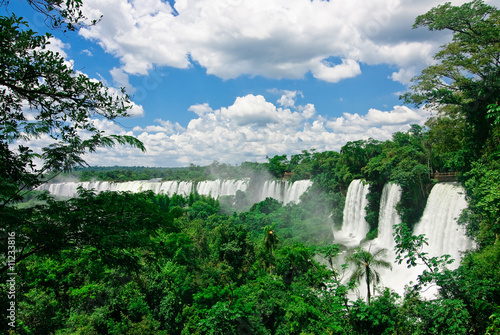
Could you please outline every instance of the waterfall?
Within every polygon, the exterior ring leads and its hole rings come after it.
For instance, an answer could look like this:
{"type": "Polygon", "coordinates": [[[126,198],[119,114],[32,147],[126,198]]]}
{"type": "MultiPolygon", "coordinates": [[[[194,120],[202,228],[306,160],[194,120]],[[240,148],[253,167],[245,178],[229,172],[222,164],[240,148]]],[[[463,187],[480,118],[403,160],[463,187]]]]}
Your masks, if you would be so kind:
{"type": "Polygon", "coordinates": [[[293,202],[296,203],[300,202],[300,196],[306,192],[308,188],[312,186],[312,182],[309,180],[298,180],[300,181],[296,181],[293,183],[287,183],[285,189],[283,202],[286,204],[293,202]]]}
{"type": "Polygon", "coordinates": [[[56,183],[44,184],[38,187],[37,190],[46,190],[54,196],[69,197],[73,197],[77,195],[77,188],[81,186],[83,188],[89,190],[93,190],[96,192],[111,191],[130,192],[135,193],[145,191],[152,191],[157,194],[162,193],[171,196],[175,194],[179,194],[185,196],[189,195],[193,190],[193,182],[187,182],[169,181],[163,182],[141,181],[117,182],[98,181],[94,182],[74,182],[56,183]]]}
{"type": "Polygon", "coordinates": [[[381,248],[392,250],[395,245],[393,234],[393,226],[401,223],[401,220],[396,210],[396,206],[400,199],[402,190],[399,185],[392,183],[386,183],[384,186],[381,197],[379,214],[378,233],[378,237],[371,243],[381,248]]]}
{"type": "Polygon", "coordinates": [[[216,180],[212,181],[202,181],[197,184],[197,190],[198,194],[203,195],[212,196],[213,198],[217,198],[221,196],[226,196],[235,195],[237,191],[245,192],[247,189],[249,180],[216,180]]]}
{"type": "MultiPolygon", "coordinates": [[[[466,237],[464,228],[457,224],[458,217],[463,209],[467,207],[463,188],[454,183],[438,183],[432,189],[427,201],[423,216],[414,229],[414,235],[424,234],[429,244],[424,246],[424,250],[431,257],[449,254],[456,261],[449,268],[453,269],[458,267],[462,252],[473,247],[472,241],[466,237]]],[[[387,195],[382,194],[381,208],[379,220],[379,237],[373,241],[367,243],[366,249],[371,248],[373,252],[381,248],[388,249],[387,260],[393,263],[393,270],[380,270],[383,285],[391,288],[401,295],[405,292],[403,287],[411,281],[416,282],[417,276],[427,269],[423,264],[408,270],[405,260],[401,265],[395,263],[394,241],[388,237],[393,233],[392,225],[401,222],[395,211],[394,205],[399,199],[401,189],[397,185],[383,186],[388,188],[387,195]]],[[[437,287],[431,287],[422,292],[422,297],[431,298],[437,293],[437,287]]]]}
{"type": "Polygon", "coordinates": [[[260,196],[258,201],[262,201],[269,197],[275,199],[279,201],[282,201],[282,182],[280,181],[265,181],[262,188],[260,196]]]}
{"type": "Polygon", "coordinates": [[[342,228],[338,231],[334,232],[335,242],[343,244],[349,247],[357,246],[366,236],[369,230],[369,226],[365,219],[366,213],[365,207],[367,206],[367,199],[366,197],[369,191],[369,185],[364,183],[362,180],[353,180],[349,185],[346,197],[346,201],[344,209],[343,222],[342,228]]]}
{"type": "Polygon", "coordinates": [[[307,191],[307,190],[313,183],[309,180],[300,180],[292,183],[285,181],[265,181],[258,201],[262,201],[269,197],[277,200],[284,203],[285,205],[289,203],[300,203],[300,196],[307,191]]]}
{"type": "MultiPolygon", "coordinates": [[[[143,191],[152,191],[157,194],[165,194],[169,196],[176,194],[187,196],[193,192],[195,187],[198,194],[217,198],[223,196],[234,196],[239,191],[246,192],[250,181],[249,179],[243,179],[239,180],[215,180],[203,181],[196,184],[190,181],[145,181],[111,182],[102,181],[92,182],[73,182],[42,184],[37,190],[46,190],[53,195],[64,197],[73,197],[77,195],[77,188],[80,186],[86,189],[92,189],[97,192],[108,191],[117,191],[137,193],[143,191]]],[[[313,183],[309,180],[301,180],[293,183],[278,181],[267,181],[263,184],[258,201],[265,200],[268,196],[286,204],[300,201],[300,197],[313,183]]]]}
{"type": "Polygon", "coordinates": [[[428,245],[423,249],[428,252],[430,257],[439,256],[444,254],[448,254],[457,261],[453,264],[457,266],[461,257],[461,253],[473,247],[472,241],[465,235],[465,227],[459,226],[457,222],[462,210],[467,207],[467,203],[465,199],[465,190],[456,183],[438,183],[433,188],[430,194],[421,221],[415,226],[414,233],[416,235],[425,234],[428,239],[428,245]]]}

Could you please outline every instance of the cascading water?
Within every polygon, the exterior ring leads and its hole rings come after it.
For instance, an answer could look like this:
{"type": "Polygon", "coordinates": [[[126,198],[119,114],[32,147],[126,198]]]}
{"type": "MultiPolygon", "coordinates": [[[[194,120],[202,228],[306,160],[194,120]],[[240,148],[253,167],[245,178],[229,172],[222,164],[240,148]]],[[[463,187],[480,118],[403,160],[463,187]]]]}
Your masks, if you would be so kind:
{"type": "Polygon", "coordinates": [[[284,204],[293,203],[291,202],[296,203],[300,202],[300,197],[306,192],[308,188],[312,186],[312,182],[309,180],[300,180],[292,183],[287,183],[285,187],[284,198],[283,200],[284,204]]]}
{"type": "MultiPolygon", "coordinates": [[[[453,269],[458,267],[462,252],[473,247],[473,243],[465,234],[465,229],[457,224],[458,217],[467,206],[464,194],[464,189],[455,183],[438,183],[432,189],[427,201],[423,216],[414,229],[414,235],[425,235],[429,244],[424,246],[424,250],[431,257],[447,254],[451,255],[455,262],[447,267],[453,269]]],[[[389,242],[388,235],[383,231],[389,231],[393,234],[392,225],[400,222],[394,206],[388,204],[383,211],[381,207],[381,215],[384,211],[388,214],[380,217],[379,226],[383,233],[371,243],[376,248],[388,248],[387,259],[394,263],[392,271],[385,270],[381,271],[383,285],[390,287],[400,294],[404,294],[404,286],[411,281],[416,282],[417,276],[427,268],[422,264],[408,270],[404,261],[401,265],[395,263],[396,256],[394,249],[395,244],[393,240],[389,242]]],[[[432,298],[437,292],[437,287],[430,287],[421,294],[425,297],[432,298]]]]}
{"type": "Polygon", "coordinates": [[[364,183],[362,180],[353,180],[350,184],[348,188],[344,210],[343,222],[342,227],[339,231],[334,232],[335,243],[340,243],[350,247],[358,246],[362,239],[364,239],[369,230],[369,226],[365,219],[366,213],[365,208],[367,204],[367,197],[369,190],[369,185],[364,183]]]}
{"type": "Polygon", "coordinates": [[[210,196],[214,198],[217,198],[221,196],[226,196],[235,195],[237,191],[245,192],[247,189],[249,180],[217,180],[213,181],[202,181],[197,184],[197,190],[198,194],[203,195],[210,196]]]}
{"type": "MultiPolygon", "coordinates": [[[[75,182],[55,183],[45,184],[36,189],[39,190],[46,190],[53,195],[64,197],[73,197],[77,195],[77,188],[80,186],[86,189],[93,189],[97,192],[108,191],[126,191],[134,193],[145,191],[152,191],[157,194],[165,194],[169,196],[176,194],[187,196],[194,191],[195,183],[188,181],[166,181],[162,182],[156,181],[145,181],[113,182],[100,181],[96,182],[75,182]]],[[[268,197],[274,198],[286,204],[292,202],[299,203],[300,197],[313,183],[309,180],[301,180],[293,183],[278,181],[266,181],[263,186],[258,201],[261,201],[268,197]]],[[[239,180],[221,180],[203,181],[196,184],[196,190],[198,194],[209,196],[216,198],[223,196],[234,196],[239,191],[246,192],[249,184],[249,179],[243,179],[239,180]]]]}
{"type": "Polygon", "coordinates": [[[416,235],[425,234],[428,239],[428,245],[423,248],[431,257],[449,254],[455,261],[454,266],[457,267],[462,253],[467,250],[473,247],[472,241],[466,236],[464,227],[458,225],[457,221],[463,209],[467,208],[467,203],[465,197],[465,190],[456,183],[438,183],[433,188],[428,200],[421,221],[415,226],[414,233],[416,235]]]}
{"type": "Polygon", "coordinates": [[[108,191],[116,191],[137,193],[143,191],[152,191],[158,194],[162,193],[170,196],[177,194],[186,196],[193,192],[193,182],[187,182],[170,181],[162,182],[140,181],[119,182],[114,183],[116,182],[96,181],[98,182],[72,182],[43,184],[36,190],[46,190],[53,195],[64,197],[73,197],[77,195],[77,188],[81,186],[83,188],[88,190],[92,189],[97,192],[108,191]]]}
{"type": "Polygon", "coordinates": [[[402,190],[399,185],[392,183],[386,183],[384,186],[381,197],[379,213],[378,237],[370,243],[379,248],[383,248],[391,250],[394,249],[395,244],[393,235],[394,231],[393,226],[401,223],[400,217],[396,210],[396,206],[400,199],[402,190]]]}
{"type": "Polygon", "coordinates": [[[283,201],[282,198],[282,182],[280,181],[265,181],[263,185],[261,193],[259,197],[258,201],[262,201],[266,199],[267,198],[271,198],[275,199],[279,201],[283,201]]]}
{"type": "Polygon", "coordinates": [[[308,180],[300,180],[292,183],[285,181],[265,181],[258,201],[262,201],[269,197],[277,200],[284,203],[285,205],[289,203],[300,203],[300,196],[312,185],[312,181],[308,180]]]}
{"type": "MultiPolygon", "coordinates": [[[[428,245],[424,248],[430,257],[448,254],[457,261],[448,267],[453,268],[458,267],[462,252],[473,247],[472,241],[466,237],[464,228],[456,224],[461,211],[468,206],[464,194],[464,189],[455,183],[438,183],[432,189],[428,199],[424,213],[419,223],[415,226],[414,235],[424,234],[428,240],[428,245]]],[[[377,269],[381,275],[381,285],[391,288],[401,295],[404,293],[404,289],[411,281],[416,282],[418,275],[427,268],[423,265],[408,269],[405,262],[400,265],[395,263],[396,256],[394,248],[395,244],[393,237],[393,225],[401,223],[396,207],[401,195],[401,188],[395,184],[388,183],[384,187],[381,199],[379,222],[379,233],[377,238],[362,245],[364,249],[375,252],[380,249],[388,249],[384,259],[392,263],[393,270],[377,269]]],[[[354,227],[350,223],[355,222],[350,220],[357,217],[359,223],[360,215],[364,215],[364,206],[360,205],[366,196],[361,189],[360,181],[353,181],[349,187],[345,210],[344,225],[348,222],[347,226],[335,235],[335,242],[339,242],[339,233],[345,233],[342,237],[347,238],[353,235],[346,244],[344,240],[340,241],[350,247],[356,246],[359,241],[359,236],[354,235],[354,227]],[[349,213],[350,209],[359,213],[349,213]]],[[[432,298],[437,292],[437,287],[431,287],[421,293],[423,297],[432,298]]],[[[358,292],[359,298],[364,298],[366,294],[364,285],[360,285],[358,292]]]]}

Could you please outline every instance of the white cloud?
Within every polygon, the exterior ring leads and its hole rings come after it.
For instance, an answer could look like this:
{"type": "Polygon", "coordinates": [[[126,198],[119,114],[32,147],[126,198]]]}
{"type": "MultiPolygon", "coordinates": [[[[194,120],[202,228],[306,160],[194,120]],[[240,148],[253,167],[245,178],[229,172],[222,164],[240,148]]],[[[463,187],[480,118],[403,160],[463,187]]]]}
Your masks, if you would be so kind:
{"type": "Polygon", "coordinates": [[[357,75],[361,74],[361,70],[359,64],[355,61],[351,59],[343,59],[341,64],[333,64],[325,60],[319,62],[316,68],[312,70],[313,76],[318,79],[329,82],[334,83],[338,82],[341,80],[357,76],[357,75]]]}
{"type": "Polygon", "coordinates": [[[121,69],[116,67],[111,70],[110,69],[110,73],[116,86],[125,88],[128,94],[132,94],[137,90],[130,84],[129,79],[129,75],[121,69]]]}
{"type": "Polygon", "coordinates": [[[429,64],[442,41],[441,34],[428,34],[421,29],[412,31],[411,26],[417,16],[442,2],[438,0],[417,1],[407,0],[359,0],[343,1],[267,0],[179,0],[175,2],[176,14],[167,2],[159,0],[87,0],[85,4],[85,11],[88,17],[104,16],[98,25],[80,30],[80,34],[86,38],[96,40],[108,52],[119,58],[123,64],[123,70],[131,74],[146,74],[154,65],[188,68],[194,61],[206,69],[207,73],[226,79],[246,74],[254,76],[259,75],[272,78],[301,78],[310,73],[320,80],[335,82],[361,74],[360,63],[372,65],[386,63],[399,69],[392,78],[401,81],[406,80],[409,66],[421,68],[429,64]],[[331,64],[325,61],[332,58],[342,60],[331,64]]]}
{"type": "MultiPolygon", "coordinates": [[[[129,165],[139,159],[139,165],[150,166],[184,166],[190,163],[205,165],[215,160],[225,163],[236,164],[246,161],[266,161],[266,155],[285,154],[290,155],[314,148],[319,151],[330,150],[339,150],[347,141],[372,138],[379,140],[390,139],[394,132],[408,130],[411,123],[423,125],[430,113],[421,109],[413,110],[404,106],[394,106],[391,110],[383,111],[371,108],[365,115],[345,113],[340,118],[330,118],[317,114],[313,104],[295,107],[283,108],[265,100],[262,96],[248,95],[237,98],[232,105],[215,109],[206,104],[190,106],[190,110],[198,110],[197,117],[191,120],[185,129],[177,123],[161,120],[155,120],[156,125],[133,128],[133,134],[145,144],[148,150],[144,155],[133,148],[123,147],[104,149],[99,149],[99,153],[88,155],[87,159],[90,164],[103,164],[105,156],[107,165],[129,165]]],[[[100,122],[103,129],[121,134],[131,134],[115,124],[100,122]]]]}
{"type": "Polygon", "coordinates": [[[50,37],[48,40],[49,43],[46,48],[51,51],[55,53],[59,53],[62,57],[66,59],[67,58],[67,54],[65,50],[66,49],[70,48],[70,45],[62,42],[60,39],[54,37],[50,37]]]}
{"type": "Polygon", "coordinates": [[[421,116],[415,111],[405,106],[394,106],[394,110],[387,112],[374,109],[370,109],[366,116],[366,121],[373,125],[395,125],[417,123],[421,120],[421,116]]]}
{"type": "Polygon", "coordinates": [[[301,92],[299,91],[295,91],[283,90],[285,91],[281,91],[282,95],[278,100],[277,103],[282,106],[285,107],[292,107],[295,105],[296,99],[298,95],[303,96],[301,92]]]}
{"type": "Polygon", "coordinates": [[[237,97],[233,105],[227,108],[221,108],[220,114],[228,119],[232,120],[239,126],[243,126],[253,124],[260,126],[263,126],[270,123],[274,123],[278,122],[278,116],[276,106],[266,101],[264,97],[260,95],[256,96],[252,95],[248,95],[245,97],[237,97]]]}
{"type": "Polygon", "coordinates": [[[173,123],[170,121],[165,121],[160,119],[156,119],[155,122],[161,124],[159,125],[149,125],[145,127],[143,127],[137,126],[132,129],[136,133],[142,132],[151,133],[164,133],[169,135],[177,133],[180,131],[186,130],[178,123],[177,122],[173,123]]]}
{"type": "Polygon", "coordinates": [[[123,128],[118,124],[114,122],[107,119],[96,119],[92,120],[95,127],[99,130],[103,131],[108,134],[124,134],[125,132],[123,128]]]}
{"type": "Polygon", "coordinates": [[[193,112],[197,114],[199,116],[201,116],[207,113],[209,113],[213,111],[211,107],[210,107],[208,103],[203,103],[205,104],[198,104],[190,106],[188,110],[193,112]]]}

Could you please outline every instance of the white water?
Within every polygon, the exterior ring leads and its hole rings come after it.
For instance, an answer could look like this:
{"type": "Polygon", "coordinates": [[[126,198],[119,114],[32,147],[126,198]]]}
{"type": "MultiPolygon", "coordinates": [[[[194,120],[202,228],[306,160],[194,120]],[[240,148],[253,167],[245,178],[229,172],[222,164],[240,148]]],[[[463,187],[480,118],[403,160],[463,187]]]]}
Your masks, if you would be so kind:
{"type": "Polygon", "coordinates": [[[381,197],[379,214],[378,237],[371,242],[371,244],[379,248],[383,248],[391,250],[394,249],[395,244],[393,235],[394,231],[393,226],[401,223],[400,217],[396,210],[396,206],[400,199],[402,190],[399,185],[392,183],[386,183],[384,186],[381,197]]]}
{"type": "MultiPolygon", "coordinates": [[[[176,194],[186,196],[193,192],[195,187],[198,194],[217,198],[223,196],[234,196],[238,191],[247,192],[249,181],[247,178],[240,180],[221,180],[203,181],[196,184],[192,182],[166,181],[162,182],[154,181],[104,182],[106,181],[92,182],[76,182],[54,183],[45,184],[39,187],[38,190],[48,190],[52,195],[66,197],[73,197],[77,195],[77,188],[80,186],[86,189],[93,189],[97,192],[108,191],[128,191],[134,193],[150,190],[157,194],[165,194],[169,196],[176,194]]],[[[309,180],[301,180],[292,183],[281,181],[268,181],[264,183],[258,201],[261,201],[268,197],[276,199],[284,204],[300,202],[300,197],[313,183],[309,180]]]]}
{"type": "Polygon", "coordinates": [[[365,208],[368,202],[366,197],[369,191],[369,185],[364,183],[362,180],[353,180],[350,184],[348,188],[344,210],[343,221],[342,228],[338,231],[334,232],[334,239],[335,243],[340,243],[345,245],[348,247],[353,247],[359,245],[362,239],[364,239],[369,230],[369,226],[365,219],[366,213],[365,208]]]}
{"type": "Polygon", "coordinates": [[[76,182],[54,183],[44,184],[37,188],[37,190],[46,190],[53,195],[64,197],[73,197],[77,195],[77,188],[81,186],[83,188],[88,190],[92,189],[97,192],[108,191],[118,191],[135,193],[150,190],[158,194],[162,193],[171,196],[177,194],[187,196],[193,191],[193,182],[187,182],[170,181],[162,182],[140,181],[121,182],[117,183],[113,182],[99,181],[97,182],[76,182]]]}
{"type": "Polygon", "coordinates": [[[452,267],[456,268],[463,252],[473,247],[473,243],[465,234],[465,227],[458,225],[457,221],[463,209],[467,208],[467,203],[465,199],[465,190],[456,183],[439,183],[434,186],[428,199],[424,213],[421,220],[415,227],[414,234],[416,235],[425,234],[428,239],[428,246],[425,246],[424,251],[429,253],[430,257],[440,256],[444,254],[449,254],[452,258],[456,260],[452,267]]]}
{"type": "Polygon", "coordinates": [[[239,191],[245,192],[247,189],[249,180],[216,180],[214,181],[207,181],[199,182],[196,187],[198,194],[203,195],[210,196],[214,198],[217,198],[221,196],[231,196],[236,195],[236,192],[239,191]]]}
{"type": "MultiPolygon", "coordinates": [[[[448,267],[452,269],[458,267],[462,252],[473,247],[472,241],[466,237],[464,228],[457,224],[457,220],[463,209],[467,207],[464,188],[455,183],[438,183],[432,188],[422,217],[415,227],[414,234],[419,235],[424,234],[429,241],[424,250],[431,257],[448,254],[456,261],[448,267]]],[[[368,241],[361,246],[365,249],[374,252],[380,249],[388,249],[385,258],[392,263],[392,270],[384,269],[378,269],[382,279],[381,286],[389,287],[403,296],[405,286],[409,285],[411,281],[416,282],[417,278],[426,268],[422,263],[415,268],[407,269],[405,260],[401,265],[395,263],[396,256],[394,251],[395,243],[393,239],[393,226],[402,222],[396,210],[396,205],[400,199],[402,189],[397,185],[388,183],[384,187],[381,199],[378,232],[378,237],[372,241],[368,241]]],[[[350,247],[358,245],[360,240],[359,234],[355,235],[359,227],[351,223],[361,221],[360,215],[364,215],[364,202],[366,198],[366,194],[359,181],[353,181],[349,187],[344,214],[344,228],[335,235],[335,243],[342,242],[350,247]],[[350,241],[339,240],[338,236],[340,232],[345,234],[341,237],[351,236],[350,241]],[[350,213],[356,210],[360,213],[350,213]]],[[[351,299],[355,299],[355,295],[363,299],[367,298],[365,285],[360,285],[356,293],[351,299]]],[[[427,298],[432,298],[437,292],[437,287],[433,286],[425,290],[422,295],[427,298]]]]}
{"type": "Polygon", "coordinates": [[[308,188],[312,185],[312,181],[308,180],[301,180],[292,183],[285,181],[266,181],[264,184],[258,201],[262,201],[269,197],[277,200],[284,203],[285,205],[289,203],[300,203],[300,196],[306,192],[308,188]]]}

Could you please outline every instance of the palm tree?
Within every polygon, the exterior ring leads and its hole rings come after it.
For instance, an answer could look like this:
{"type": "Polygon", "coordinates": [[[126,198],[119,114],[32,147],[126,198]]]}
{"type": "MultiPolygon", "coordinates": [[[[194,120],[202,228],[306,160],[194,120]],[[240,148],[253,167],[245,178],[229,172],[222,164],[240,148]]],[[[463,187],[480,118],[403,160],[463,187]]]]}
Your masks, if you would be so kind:
{"type": "Polygon", "coordinates": [[[279,243],[278,238],[274,231],[274,226],[268,225],[262,228],[264,232],[264,237],[263,241],[266,248],[270,253],[272,257],[276,246],[279,243]]]}
{"type": "Polygon", "coordinates": [[[373,281],[374,286],[380,282],[380,274],[373,267],[379,267],[392,269],[391,263],[379,258],[388,250],[384,249],[381,249],[372,254],[372,253],[359,247],[354,249],[354,251],[346,257],[346,261],[347,261],[355,266],[355,269],[350,279],[360,283],[362,278],[365,277],[367,292],[367,301],[369,305],[370,303],[371,296],[370,285],[373,281]]]}
{"type": "MultiPolygon", "coordinates": [[[[279,241],[277,236],[275,233],[274,228],[275,230],[274,225],[266,225],[266,226],[262,228],[264,232],[264,236],[263,240],[265,248],[268,250],[271,259],[271,261],[273,256],[275,248],[279,241]]],[[[270,263],[269,266],[270,273],[272,273],[272,267],[270,263]]]]}

